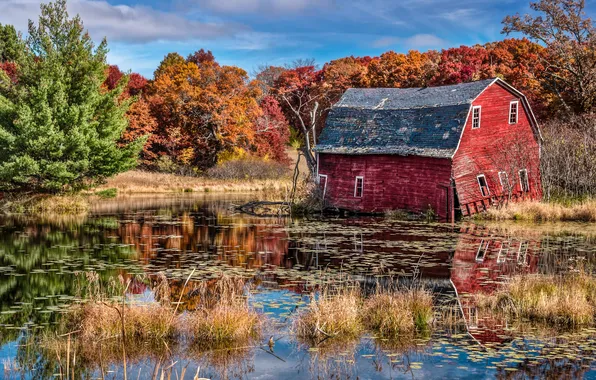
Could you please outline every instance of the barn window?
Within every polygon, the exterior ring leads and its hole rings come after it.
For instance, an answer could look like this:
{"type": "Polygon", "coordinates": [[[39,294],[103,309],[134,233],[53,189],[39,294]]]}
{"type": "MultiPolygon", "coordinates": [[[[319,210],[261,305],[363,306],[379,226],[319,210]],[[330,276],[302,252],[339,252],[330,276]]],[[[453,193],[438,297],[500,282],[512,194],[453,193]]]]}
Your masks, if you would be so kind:
{"type": "Polygon", "coordinates": [[[477,252],[476,258],[476,262],[480,262],[479,263],[483,262],[489,249],[490,241],[481,240],[480,245],[477,252]]]}
{"type": "Polygon", "coordinates": [[[503,241],[497,258],[497,263],[501,263],[505,262],[510,249],[511,243],[510,241],[503,241]]]}
{"type": "Polygon", "coordinates": [[[484,175],[479,175],[478,177],[477,175],[478,185],[479,183],[481,193],[483,197],[487,197],[491,194],[490,193],[486,180],[486,179],[484,175]]]}
{"type": "Polygon", "coordinates": [[[509,124],[517,124],[518,120],[518,108],[519,102],[517,101],[513,101],[510,103],[509,120],[509,124]]]}
{"type": "Polygon", "coordinates": [[[473,116],[472,127],[473,129],[477,129],[480,128],[481,108],[481,106],[474,106],[473,109],[473,116]]]}
{"type": "Polygon", "coordinates": [[[324,175],[320,174],[319,177],[319,185],[322,192],[322,196],[324,200],[326,194],[327,180],[328,179],[327,175],[324,175]]]}
{"type": "Polygon", "coordinates": [[[498,172],[500,183],[502,187],[503,191],[509,191],[510,185],[507,172],[498,172]]]}
{"type": "Polygon", "coordinates": [[[357,176],[355,182],[355,187],[354,196],[358,198],[361,198],[363,195],[363,177],[359,176],[357,176]]]}
{"type": "Polygon", "coordinates": [[[519,174],[521,189],[524,192],[529,192],[530,188],[529,183],[529,179],[527,171],[527,169],[523,169],[519,171],[519,174]]]}

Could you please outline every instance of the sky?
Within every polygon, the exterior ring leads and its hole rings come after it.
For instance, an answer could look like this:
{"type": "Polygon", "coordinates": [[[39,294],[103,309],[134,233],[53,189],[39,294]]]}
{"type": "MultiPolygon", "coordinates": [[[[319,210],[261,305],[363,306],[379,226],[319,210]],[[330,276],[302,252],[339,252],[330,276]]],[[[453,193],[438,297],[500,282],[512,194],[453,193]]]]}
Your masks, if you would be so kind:
{"type": "MultiPolygon", "coordinates": [[[[388,50],[406,52],[410,49],[426,50],[488,42],[503,39],[501,21],[506,15],[530,13],[529,0],[169,0],[68,0],[68,6],[70,15],[79,14],[92,37],[97,41],[107,37],[110,50],[108,57],[109,63],[118,65],[124,71],[130,70],[151,78],[156,67],[168,52],[177,52],[185,56],[201,48],[211,50],[220,63],[242,67],[251,75],[261,65],[282,65],[300,58],[314,58],[320,64],[346,56],[377,56],[388,50]]],[[[13,25],[26,34],[28,19],[37,20],[41,0],[0,0],[0,23],[13,25]]],[[[596,19],[596,0],[586,0],[587,15],[596,19]]]]}

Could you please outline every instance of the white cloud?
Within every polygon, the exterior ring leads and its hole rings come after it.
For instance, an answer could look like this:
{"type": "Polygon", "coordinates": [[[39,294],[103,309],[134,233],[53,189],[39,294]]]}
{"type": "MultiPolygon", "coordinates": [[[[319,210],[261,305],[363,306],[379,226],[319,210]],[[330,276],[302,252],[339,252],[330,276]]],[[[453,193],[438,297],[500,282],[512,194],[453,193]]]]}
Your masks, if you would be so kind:
{"type": "Polygon", "coordinates": [[[226,13],[275,13],[273,14],[285,13],[300,12],[317,8],[326,8],[334,4],[334,0],[207,0],[199,1],[195,0],[200,6],[217,12],[226,13]]]}
{"type": "MultiPolygon", "coordinates": [[[[104,36],[113,41],[138,42],[204,39],[212,39],[224,36],[230,36],[244,29],[236,24],[203,22],[195,20],[190,20],[172,13],[158,11],[142,6],[112,5],[103,0],[69,0],[68,7],[70,15],[80,14],[86,28],[95,39],[100,39],[104,36]]],[[[12,24],[22,31],[26,31],[27,20],[32,19],[37,22],[41,0],[1,0],[0,5],[0,22],[6,24],[12,24]]]]}
{"type": "Polygon", "coordinates": [[[416,34],[407,38],[393,37],[383,37],[372,42],[372,46],[376,48],[385,48],[394,45],[400,45],[408,49],[424,49],[445,47],[448,43],[448,42],[432,34],[416,34]]]}
{"type": "Polygon", "coordinates": [[[441,47],[447,44],[446,41],[432,34],[417,34],[407,38],[403,40],[403,45],[409,48],[414,48],[418,49],[427,48],[436,48],[441,47]]]}

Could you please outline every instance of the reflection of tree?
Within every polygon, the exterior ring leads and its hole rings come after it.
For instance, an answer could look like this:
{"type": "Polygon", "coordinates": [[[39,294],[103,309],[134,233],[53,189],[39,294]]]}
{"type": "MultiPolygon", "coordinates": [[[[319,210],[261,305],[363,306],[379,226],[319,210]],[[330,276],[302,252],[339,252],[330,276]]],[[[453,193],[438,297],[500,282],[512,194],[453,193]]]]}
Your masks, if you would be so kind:
{"type": "Polygon", "coordinates": [[[27,325],[46,325],[56,321],[56,312],[66,306],[72,296],[76,295],[77,287],[86,280],[82,276],[77,276],[76,272],[91,270],[98,270],[104,281],[118,273],[110,264],[120,263],[133,253],[129,247],[119,245],[107,237],[106,228],[106,220],[98,220],[94,223],[66,228],[50,224],[23,224],[14,220],[5,222],[0,234],[0,266],[3,270],[0,279],[0,324],[13,329],[3,329],[0,341],[5,342],[16,339],[19,333],[17,329],[27,325]]]}

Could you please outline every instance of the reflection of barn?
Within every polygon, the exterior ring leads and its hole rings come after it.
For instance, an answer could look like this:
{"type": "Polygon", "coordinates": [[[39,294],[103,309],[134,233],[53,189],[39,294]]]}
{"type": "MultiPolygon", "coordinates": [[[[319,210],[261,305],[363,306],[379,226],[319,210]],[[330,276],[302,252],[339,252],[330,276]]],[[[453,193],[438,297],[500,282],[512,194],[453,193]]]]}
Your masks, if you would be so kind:
{"type": "Polygon", "coordinates": [[[474,296],[481,293],[488,294],[494,291],[509,277],[518,274],[536,273],[539,268],[540,241],[526,238],[503,235],[502,231],[497,231],[472,224],[461,228],[461,233],[453,259],[451,271],[451,280],[458,295],[458,299],[469,331],[474,338],[483,343],[493,342],[497,343],[506,340],[505,321],[488,315],[479,316],[475,302],[474,296]]]}

